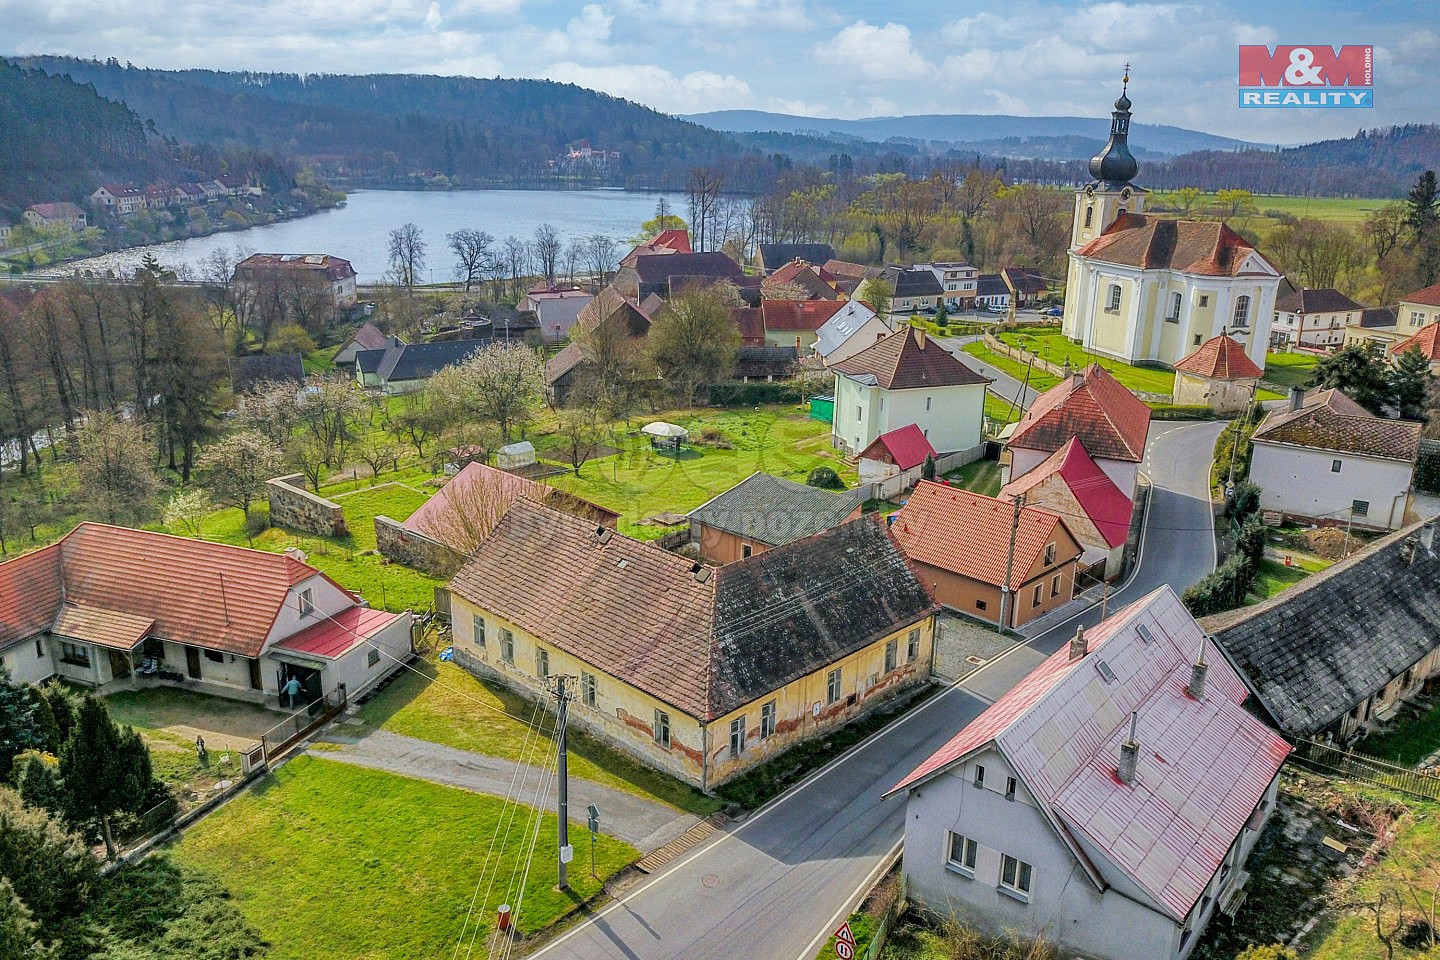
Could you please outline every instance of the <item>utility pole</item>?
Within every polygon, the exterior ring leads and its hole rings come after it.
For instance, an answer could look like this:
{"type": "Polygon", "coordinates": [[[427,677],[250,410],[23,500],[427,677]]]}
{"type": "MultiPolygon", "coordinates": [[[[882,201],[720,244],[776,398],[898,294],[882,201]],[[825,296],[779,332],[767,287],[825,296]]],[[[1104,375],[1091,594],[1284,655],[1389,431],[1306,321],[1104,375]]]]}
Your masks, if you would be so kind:
{"type": "Polygon", "coordinates": [[[574,678],[564,675],[554,675],[555,687],[553,693],[557,700],[558,762],[558,886],[559,890],[568,890],[567,867],[574,855],[568,839],[568,754],[567,731],[569,695],[566,688],[566,681],[574,678]]]}
{"type": "Polygon", "coordinates": [[[1025,499],[1023,494],[1013,498],[1013,510],[1004,580],[1001,589],[1001,604],[1000,615],[997,625],[997,632],[1004,633],[1008,607],[1013,605],[1013,597],[1010,585],[1013,572],[1015,546],[1021,514],[1025,499]]]}

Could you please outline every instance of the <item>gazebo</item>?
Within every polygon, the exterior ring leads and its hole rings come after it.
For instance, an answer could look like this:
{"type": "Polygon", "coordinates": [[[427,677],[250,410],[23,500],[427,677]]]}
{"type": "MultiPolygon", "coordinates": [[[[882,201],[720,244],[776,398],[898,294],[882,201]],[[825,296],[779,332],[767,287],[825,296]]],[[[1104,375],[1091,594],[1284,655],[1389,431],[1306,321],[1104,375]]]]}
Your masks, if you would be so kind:
{"type": "Polygon", "coordinates": [[[1263,372],[1247,355],[1243,344],[1223,334],[1210,339],[1175,365],[1173,400],[1178,405],[1208,406],[1217,413],[1232,413],[1244,410],[1251,401],[1263,372]]]}
{"type": "Polygon", "coordinates": [[[641,428],[641,432],[650,437],[651,446],[653,450],[678,453],[682,444],[688,437],[688,430],[678,425],[662,421],[657,421],[645,425],[641,428]]]}

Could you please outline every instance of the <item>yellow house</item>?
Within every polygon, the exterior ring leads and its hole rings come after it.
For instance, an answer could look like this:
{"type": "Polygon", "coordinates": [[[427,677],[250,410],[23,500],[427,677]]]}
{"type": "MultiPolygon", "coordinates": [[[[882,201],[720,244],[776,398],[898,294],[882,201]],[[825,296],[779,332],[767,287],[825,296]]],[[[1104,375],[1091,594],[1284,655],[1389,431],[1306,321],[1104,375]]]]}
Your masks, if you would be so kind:
{"type": "Polygon", "coordinates": [[[527,500],[519,500],[449,584],[456,663],[479,675],[493,677],[532,697],[546,693],[545,677],[563,674],[574,678],[570,721],[654,766],[707,791],[800,740],[836,727],[930,675],[936,606],[877,518],[863,518],[725,566],[709,567],[527,500]]]}

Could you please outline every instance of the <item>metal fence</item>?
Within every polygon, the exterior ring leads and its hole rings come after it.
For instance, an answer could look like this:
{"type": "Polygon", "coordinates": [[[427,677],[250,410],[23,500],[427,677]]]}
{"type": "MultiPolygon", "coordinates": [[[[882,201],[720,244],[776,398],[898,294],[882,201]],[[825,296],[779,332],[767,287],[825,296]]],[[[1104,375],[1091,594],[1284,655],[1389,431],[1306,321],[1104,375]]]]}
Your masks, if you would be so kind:
{"type": "Polygon", "coordinates": [[[1332,745],[1301,739],[1296,744],[1292,759],[1319,772],[1354,781],[1396,790],[1418,797],[1433,800],[1440,800],[1440,776],[1388,763],[1380,759],[1332,745]]]}
{"type": "Polygon", "coordinates": [[[347,687],[341,683],[335,690],[291,714],[288,718],[266,732],[260,739],[263,761],[270,764],[296,743],[340,713],[348,703],[347,687]]]}

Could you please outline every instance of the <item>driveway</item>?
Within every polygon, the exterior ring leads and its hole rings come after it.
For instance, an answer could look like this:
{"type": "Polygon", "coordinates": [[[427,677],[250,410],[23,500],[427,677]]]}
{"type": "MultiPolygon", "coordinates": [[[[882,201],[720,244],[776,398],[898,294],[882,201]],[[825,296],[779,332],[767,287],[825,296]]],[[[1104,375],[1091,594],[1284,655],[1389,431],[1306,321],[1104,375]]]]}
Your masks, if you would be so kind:
{"type": "MultiPolygon", "coordinates": [[[[903,835],[904,799],[879,800],[881,795],[1072,635],[1076,619],[1011,650],[937,696],[714,841],[685,857],[532,955],[553,960],[670,960],[733,960],[737,957],[762,957],[772,960],[809,960],[903,835]]],[[[1165,582],[1180,591],[1213,567],[1214,549],[1209,527],[1208,468],[1220,423],[1155,425],[1145,467],[1154,484],[1144,545],[1133,580],[1110,600],[1112,605],[1126,602],[1165,582]]],[[[1098,610],[1079,616],[1098,620],[1098,610]]]]}

